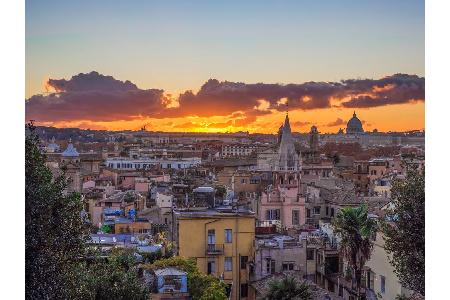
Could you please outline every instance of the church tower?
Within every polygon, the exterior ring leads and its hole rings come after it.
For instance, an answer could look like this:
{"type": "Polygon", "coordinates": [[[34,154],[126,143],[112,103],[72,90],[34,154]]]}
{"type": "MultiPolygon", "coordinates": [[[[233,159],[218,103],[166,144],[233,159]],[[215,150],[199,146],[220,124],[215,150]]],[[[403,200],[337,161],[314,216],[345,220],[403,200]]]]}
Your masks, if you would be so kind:
{"type": "Polygon", "coordinates": [[[81,163],[78,151],[76,149],[69,139],[69,143],[66,150],[61,154],[61,160],[62,166],[66,168],[66,176],[68,180],[67,192],[77,192],[81,193],[82,189],[81,170],[81,163]]]}
{"type": "Polygon", "coordinates": [[[274,171],[274,184],[277,185],[294,187],[298,186],[300,178],[300,166],[301,162],[300,157],[295,148],[294,141],[292,135],[288,114],[286,114],[284,124],[282,128],[282,132],[281,139],[278,151],[278,156],[275,162],[274,171]]]}
{"type": "Polygon", "coordinates": [[[283,228],[298,228],[305,223],[306,219],[305,208],[305,199],[302,195],[300,186],[301,172],[301,154],[297,152],[291,130],[288,113],[287,112],[281,132],[281,139],[278,148],[278,153],[273,157],[272,182],[261,194],[260,203],[258,210],[258,220],[273,222],[277,222],[283,228]]]}

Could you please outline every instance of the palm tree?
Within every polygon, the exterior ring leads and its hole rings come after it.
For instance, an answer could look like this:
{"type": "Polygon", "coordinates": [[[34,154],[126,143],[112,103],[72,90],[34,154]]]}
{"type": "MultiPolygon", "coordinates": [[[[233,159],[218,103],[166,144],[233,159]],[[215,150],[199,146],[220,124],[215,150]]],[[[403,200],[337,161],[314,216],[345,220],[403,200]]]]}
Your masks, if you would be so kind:
{"type": "Polygon", "coordinates": [[[304,300],[308,300],[312,299],[310,290],[308,285],[304,282],[300,283],[293,277],[286,277],[280,280],[274,280],[269,283],[269,289],[264,299],[271,300],[286,300],[291,299],[304,300]]]}
{"type": "Polygon", "coordinates": [[[377,222],[372,218],[368,218],[368,208],[363,204],[356,208],[345,208],[340,211],[333,222],[334,232],[341,238],[340,245],[340,251],[353,269],[355,273],[358,299],[360,299],[360,291],[362,270],[365,264],[370,258],[373,247],[373,238],[376,233],[377,227],[377,222]]]}

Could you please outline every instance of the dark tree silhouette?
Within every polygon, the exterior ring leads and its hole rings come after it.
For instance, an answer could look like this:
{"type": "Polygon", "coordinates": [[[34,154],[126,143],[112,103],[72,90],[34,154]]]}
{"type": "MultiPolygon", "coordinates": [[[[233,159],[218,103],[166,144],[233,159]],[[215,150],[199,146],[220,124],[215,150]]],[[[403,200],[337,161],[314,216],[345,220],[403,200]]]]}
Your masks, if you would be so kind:
{"type": "Polygon", "coordinates": [[[415,169],[409,168],[405,180],[395,180],[391,191],[392,199],[392,207],[387,214],[387,221],[384,225],[385,244],[385,248],[388,253],[392,254],[391,262],[400,281],[404,286],[425,296],[425,172],[415,169]]]}
{"type": "Polygon", "coordinates": [[[41,152],[39,146],[39,138],[32,123],[30,123],[26,134],[25,165],[26,184],[25,191],[25,210],[26,290],[26,299],[69,299],[74,298],[73,292],[76,285],[73,281],[77,276],[73,272],[84,253],[85,238],[88,228],[81,216],[83,207],[80,195],[76,193],[64,194],[67,183],[64,173],[54,179],[52,173],[45,163],[46,158],[41,152]]]}

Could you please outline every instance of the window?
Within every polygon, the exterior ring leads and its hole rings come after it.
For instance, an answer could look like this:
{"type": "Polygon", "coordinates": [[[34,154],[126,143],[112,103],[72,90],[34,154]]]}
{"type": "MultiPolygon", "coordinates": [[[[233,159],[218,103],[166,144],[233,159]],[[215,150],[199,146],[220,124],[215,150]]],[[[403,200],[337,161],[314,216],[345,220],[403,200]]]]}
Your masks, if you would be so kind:
{"type": "Polygon", "coordinates": [[[331,208],[330,212],[330,216],[333,217],[334,217],[334,208],[331,208]]]}
{"type": "Polygon", "coordinates": [[[320,213],[321,207],[320,206],[316,206],[315,208],[314,206],[314,213],[315,215],[319,215],[320,213]]]}
{"type": "Polygon", "coordinates": [[[310,218],[311,217],[311,213],[310,209],[306,209],[306,214],[307,218],[310,218]]]}
{"type": "Polygon", "coordinates": [[[326,213],[327,217],[329,213],[329,208],[327,206],[326,208],[326,213]]]}
{"type": "Polygon", "coordinates": [[[241,183],[244,184],[246,184],[246,179],[241,179],[241,183]]]}
{"type": "Polygon", "coordinates": [[[266,274],[274,274],[275,272],[275,260],[274,260],[270,258],[266,258],[266,274]]]}
{"type": "Polygon", "coordinates": [[[213,228],[212,230],[208,230],[208,244],[215,244],[215,231],[213,228]]]}
{"type": "Polygon", "coordinates": [[[314,249],[307,249],[307,260],[314,260],[314,249]]]}
{"type": "Polygon", "coordinates": [[[242,269],[246,269],[248,260],[248,256],[241,256],[240,267],[242,269]]]}
{"type": "Polygon", "coordinates": [[[294,270],[294,267],[295,263],[293,262],[283,262],[282,267],[284,272],[285,271],[290,271],[294,270]]]}
{"type": "Polygon", "coordinates": [[[385,291],[385,284],[386,278],[384,276],[380,275],[380,289],[381,293],[383,293],[384,295],[385,291]]]}
{"type": "Polygon", "coordinates": [[[232,257],[225,257],[224,267],[224,271],[232,271],[232,257]]]}
{"type": "Polygon", "coordinates": [[[295,225],[299,225],[299,210],[292,210],[292,224],[295,225]]]}
{"type": "Polygon", "coordinates": [[[266,210],[266,219],[269,220],[280,220],[280,209],[268,209],[270,210],[266,210]]]}
{"type": "Polygon", "coordinates": [[[208,260],[207,267],[207,274],[214,274],[215,272],[215,261],[213,260],[209,261],[208,260]]]}
{"type": "Polygon", "coordinates": [[[240,289],[240,295],[243,299],[244,298],[248,297],[248,285],[246,282],[245,284],[241,284],[240,289]]]}
{"type": "Polygon", "coordinates": [[[225,229],[225,243],[232,243],[232,229],[225,229]]]}

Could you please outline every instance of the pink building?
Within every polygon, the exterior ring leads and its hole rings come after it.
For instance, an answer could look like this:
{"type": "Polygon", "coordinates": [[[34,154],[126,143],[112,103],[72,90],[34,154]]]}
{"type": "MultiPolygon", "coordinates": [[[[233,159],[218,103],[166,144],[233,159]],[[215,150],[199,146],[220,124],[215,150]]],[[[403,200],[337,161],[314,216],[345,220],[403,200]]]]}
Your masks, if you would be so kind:
{"type": "Polygon", "coordinates": [[[270,221],[277,220],[281,222],[282,227],[291,228],[305,224],[305,199],[301,194],[300,186],[301,170],[301,155],[296,151],[292,137],[288,116],[287,114],[281,133],[281,139],[278,152],[278,156],[275,161],[272,176],[272,180],[273,184],[269,186],[262,194],[261,199],[261,203],[259,207],[259,219],[263,221],[270,221]]]}

